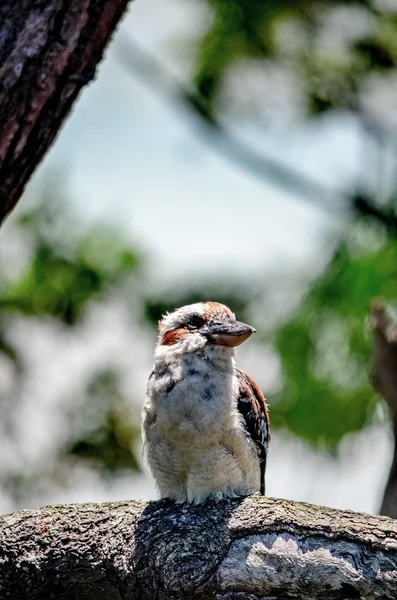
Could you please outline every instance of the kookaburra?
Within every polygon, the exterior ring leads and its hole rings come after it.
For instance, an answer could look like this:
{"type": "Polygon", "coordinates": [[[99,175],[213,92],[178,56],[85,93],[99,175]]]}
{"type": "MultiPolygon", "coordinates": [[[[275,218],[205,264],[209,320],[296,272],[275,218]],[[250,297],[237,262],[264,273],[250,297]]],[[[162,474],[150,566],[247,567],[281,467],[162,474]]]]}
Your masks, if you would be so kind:
{"type": "Polygon", "coordinates": [[[235,366],[235,348],[249,338],[256,329],[237,321],[229,308],[217,302],[202,302],[182,307],[163,317],[159,324],[159,335],[155,353],[155,363],[148,382],[147,396],[142,415],[142,428],[145,453],[162,498],[199,503],[211,497],[222,498],[253,494],[257,492],[265,493],[265,472],[269,438],[269,422],[266,404],[262,393],[250,376],[235,366]]]}

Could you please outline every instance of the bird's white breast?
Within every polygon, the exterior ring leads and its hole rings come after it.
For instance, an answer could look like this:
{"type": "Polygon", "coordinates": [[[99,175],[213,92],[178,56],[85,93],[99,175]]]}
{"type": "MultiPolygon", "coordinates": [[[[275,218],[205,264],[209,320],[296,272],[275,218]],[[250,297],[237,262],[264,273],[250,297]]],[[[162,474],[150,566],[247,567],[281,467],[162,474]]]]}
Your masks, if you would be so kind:
{"type": "Polygon", "coordinates": [[[151,395],[156,405],[156,425],[159,431],[165,436],[169,433],[172,437],[169,441],[178,440],[193,443],[195,438],[199,438],[201,446],[215,442],[214,436],[219,437],[227,429],[235,427],[238,421],[236,409],[236,380],[233,374],[233,359],[226,360],[221,368],[215,368],[213,364],[204,353],[182,357],[168,368],[163,375],[154,376],[151,395]]]}

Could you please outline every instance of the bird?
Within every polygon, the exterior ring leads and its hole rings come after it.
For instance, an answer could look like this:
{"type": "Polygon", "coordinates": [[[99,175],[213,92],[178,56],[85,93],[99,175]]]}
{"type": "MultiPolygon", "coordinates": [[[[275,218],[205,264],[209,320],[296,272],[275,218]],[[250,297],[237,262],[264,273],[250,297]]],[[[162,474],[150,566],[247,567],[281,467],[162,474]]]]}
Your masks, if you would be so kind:
{"type": "Polygon", "coordinates": [[[263,394],[253,379],[235,365],[235,348],[248,339],[256,330],[248,324],[237,321],[232,311],[225,305],[213,300],[187,305],[165,315],[159,322],[154,367],[148,381],[146,398],[142,412],[142,432],[144,453],[162,498],[168,498],[180,503],[185,502],[199,504],[211,498],[217,500],[255,494],[265,494],[265,470],[270,436],[268,410],[263,394]]]}

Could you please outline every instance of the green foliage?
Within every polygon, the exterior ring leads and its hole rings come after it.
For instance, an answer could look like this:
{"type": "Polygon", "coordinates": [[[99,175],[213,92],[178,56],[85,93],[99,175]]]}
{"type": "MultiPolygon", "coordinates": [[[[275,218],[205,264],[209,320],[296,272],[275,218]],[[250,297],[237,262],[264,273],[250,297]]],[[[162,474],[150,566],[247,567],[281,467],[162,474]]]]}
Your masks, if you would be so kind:
{"type": "Polygon", "coordinates": [[[61,212],[59,203],[55,208],[50,205],[42,204],[31,212],[23,215],[19,221],[19,227],[32,237],[33,256],[25,271],[18,280],[9,285],[0,297],[0,307],[21,312],[26,315],[50,315],[69,325],[74,325],[84,312],[88,302],[97,295],[121,283],[126,276],[136,271],[138,264],[138,257],[135,251],[131,250],[116,230],[100,225],[76,238],[75,228],[77,224],[61,212]],[[62,228],[58,226],[63,221],[62,228]]]}
{"type": "Polygon", "coordinates": [[[104,472],[113,473],[122,470],[128,470],[139,471],[138,463],[134,453],[133,442],[140,438],[140,426],[133,417],[131,407],[119,391],[119,374],[109,369],[96,374],[88,386],[87,393],[78,412],[78,424],[73,429],[75,436],[67,448],[66,453],[89,461],[104,472]]]}
{"type": "Polygon", "coordinates": [[[274,344],[282,359],[284,381],[282,389],[271,405],[273,425],[287,427],[292,433],[313,444],[334,450],[345,434],[358,431],[371,422],[378,399],[368,383],[368,364],[370,353],[370,339],[365,325],[370,303],[375,296],[382,296],[394,303],[397,298],[397,245],[394,239],[387,239],[379,231],[375,236],[373,229],[358,224],[349,239],[341,242],[324,272],[313,285],[303,300],[297,312],[275,333],[274,344]]]}
{"type": "MultiPolygon", "coordinates": [[[[13,220],[13,237],[19,240],[27,255],[22,267],[9,277],[4,276],[0,294],[0,369],[12,364],[13,381],[8,393],[1,386],[3,381],[0,377],[0,394],[3,424],[11,422],[19,407],[19,392],[29,374],[25,364],[24,350],[14,337],[14,325],[34,318],[36,326],[51,324],[56,327],[78,333],[83,317],[89,312],[91,303],[109,302],[113,298],[125,296],[139,274],[141,263],[140,256],[118,229],[101,224],[88,228],[72,216],[63,203],[47,189],[43,195],[43,201],[13,220]]],[[[57,460],[63,471],[66,465],[82,461],[105,475],[122,470],[137,471],[139,467],[134,448],[140,437],[139,417],[120,392],[120,372],[99,367],[78,404],[74,399],[65,405],[65,440],[60,441],[59,454],[49,457],[49,465],[57,460]]],[[[34,467],[37,471],[32,471],[32,465],[3,474],[3,484],[16,503],[28,496],[33,496],[45,479],[54,475],[43,463],[34,467]]]]}
{"type": "Polygon", "coordinates": [[[231,67],[242,59],[258,60],[284,68],[296,74],[305,92],[308,112],[317,113],[336,108],[357,109],[359,93],[369,75],[391,72],[397,65],[397,17],[395,11],[378,8],[372,1],[322,0],[315,2],[308,0],[283,0],[279,1],[257,0],[206,0],[213,15],[209,28],[199,43],[195,81],[197,89],[210,103],[216,103],[219,91],[231,67]],[[342,35],[338,44],[329,43],[333,37],[342,35]]]}

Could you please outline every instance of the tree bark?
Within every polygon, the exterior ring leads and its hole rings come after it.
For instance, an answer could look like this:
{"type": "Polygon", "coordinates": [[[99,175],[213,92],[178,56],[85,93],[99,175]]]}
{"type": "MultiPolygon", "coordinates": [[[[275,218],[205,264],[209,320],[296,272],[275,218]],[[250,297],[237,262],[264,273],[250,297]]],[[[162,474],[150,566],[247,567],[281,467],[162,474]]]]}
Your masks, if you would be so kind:
{"type": "Polygon", "coordinates": [[[373,336],[373,348],[370,377],[374,387],[385,399],[389,408],[393,426],[394,442],[394,454],[388,481],[385,490],[380,513],[397,519],[397,324],[390,315],[383,300],[378,299],[373,302],[371,308],[370,323],[373,336]]]}
{"type": "Polygon", "coordinates": [[[255,496],[249,498],[217,502],[211,501],[195,506],[167,501],[151,502],[127,502],[47,507],[35,510],[19,512],[0,517],[0,598],[10,600],[78,600],[145,600],[212,599],[216,600],[293,599],[395,599],[397,592],[397,522],[392,519],[255,496]]]}
{"type": "Polygon", "coordinates": [[[94,77],[96,67],[111,36],[129,1],[127,0],[26,0],[1,0],[0,5],[0,223],[17,202],[30,176],[51,144],[82,87],[94,77]]]}

